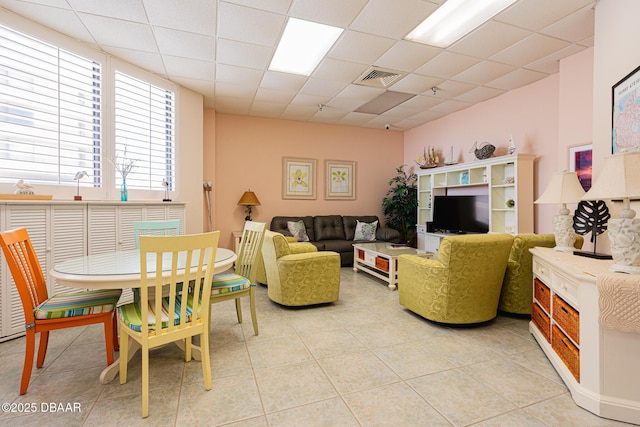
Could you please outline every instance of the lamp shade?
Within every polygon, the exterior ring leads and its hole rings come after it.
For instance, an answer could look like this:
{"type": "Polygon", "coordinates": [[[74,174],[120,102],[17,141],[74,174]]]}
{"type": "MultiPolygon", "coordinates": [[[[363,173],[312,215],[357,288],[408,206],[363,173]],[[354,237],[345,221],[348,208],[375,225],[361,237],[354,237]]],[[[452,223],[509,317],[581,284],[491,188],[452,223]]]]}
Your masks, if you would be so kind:
{"type": "Polygon", "coordinates": [[[244,193],[238,202],[238,205],[249,206],[260,206],[260,202],[254,192],[250,191],[245,191],[244,193]]]}
{"type": "Polygon", "coordinates": [[[576,172],[570,172],[562,171],[551,174],[551,178],[544,192],[534,203],[539,204],[555,204],[578,203],[585,192],[578,179],[576,172]]]}
{"type": "Polygon", "coordinates": [[[640,152],[626,152],[615,154],[605,158],[604,166],[592,184],[592,188],[581,198],[585,200],[619,199],[624,198],[632,199],[640,198],[640,152]]]}

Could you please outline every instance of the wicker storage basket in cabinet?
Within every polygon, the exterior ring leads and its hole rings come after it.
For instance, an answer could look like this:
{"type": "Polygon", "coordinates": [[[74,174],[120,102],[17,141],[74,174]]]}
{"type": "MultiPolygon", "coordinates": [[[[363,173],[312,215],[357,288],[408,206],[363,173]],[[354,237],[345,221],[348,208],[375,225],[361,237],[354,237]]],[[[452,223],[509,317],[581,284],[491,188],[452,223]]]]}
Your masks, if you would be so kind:
{"type": "Polygon", "coordinates": [[[551,306],[550,308],[551,300],[551,294],[550,290],[543,282],[536,278],[534,280],[534,296],[536,300],[540,305],[547,313],[551,313],[551,306]]]}
{"type": "Polygon", "coordinates": [[[535,301],[532,305],[532,312],[531,317],[533,322],[549,343],[551,342],[551,325],[549,317],[540,307],[535,301]]]}
{"type": "Polygon", "coordinates": [[[580,382],[580,357],[579,350],[562,332],[556,325],[552,325],[552,337],[551,341],[552,347],[556,353],[564,363],[578,382],[580,382]]]}
{"type": "Polygon", "coordinates": [[[553,311],[552,316],[554,320],[558,325],[576,344],[580,344],[579,337],[579,313],[561,298],[555,294],[553,297],[553,311]]]}

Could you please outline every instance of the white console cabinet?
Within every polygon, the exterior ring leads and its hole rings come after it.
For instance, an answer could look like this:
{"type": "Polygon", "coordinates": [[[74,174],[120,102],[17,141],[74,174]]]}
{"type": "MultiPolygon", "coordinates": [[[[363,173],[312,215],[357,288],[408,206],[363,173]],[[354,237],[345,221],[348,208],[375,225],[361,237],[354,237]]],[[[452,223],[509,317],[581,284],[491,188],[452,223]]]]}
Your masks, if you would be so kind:
{"type": "MultiPolygon", "coordinates": [[[[576,404],[602,417],[640,425],[640,365],[637,360],[640,353],[640,333],[609,326],[600,318],[603,314],[600,301],[602,296],[598,286],[598,277],[627,281],[637,285],[640,277],[608,272],[608,268],[612,261],[582,257],[548,248],[533,248],[534,297],[530,331],[568,388],[576,404]]],[[[636,320],[640,315],[640,298],[636,293],[635,300],[625,298],[621,300],[621,313],[636,320]]]]}
{"type": "MultiPolygon", "coordinates": [[[[58,285],[47,273],[55,264],[70,258],[109,251],[135,248],[132,221],[140,220],[181,219],[181,233],[184,233],[185,203],[138,202],[41,201],[1,201],[0,206],[0,230],[8,230],[22,227],[26,227],[48,284],[49,295],[69,290],[58,285]]],[[[24,334],[24,317],[21,302],[3,254],[0,264],[0,342],[24,334]]],[[[122,301],[128,300],[130,295],[123,295],[122,301]]]]}
{"type": "Polygon", "coordinates": [[[435,196],[471,194],[487,194],[489,198],[489,231],[495,233],[532,233],[534,229],[533,200],[534,172],[534,161],[537,156],[530,154],[513,154],[465,163],[422,170],[418,171],[418,248],[432,253],[433,245],[446,235],[435,234],[430,237],[426,229],[426,223],[432,221],[433,217],[432,201],[435,196]]]}

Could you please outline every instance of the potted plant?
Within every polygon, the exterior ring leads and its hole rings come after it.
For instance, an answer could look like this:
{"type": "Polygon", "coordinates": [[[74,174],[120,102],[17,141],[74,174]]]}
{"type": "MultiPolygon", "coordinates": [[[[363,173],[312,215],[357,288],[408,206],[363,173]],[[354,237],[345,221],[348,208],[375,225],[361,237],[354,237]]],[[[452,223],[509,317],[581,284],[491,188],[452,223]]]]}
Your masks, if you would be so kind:
{"type": "Polygon", "coordinates": [[[403,242],[415,247],[416,239],[417,207],[418,207],[417,192],[417,175],[414,173],[407,174],[404,169],[405,165],[401,165],[396,170],[396,176],[389,180],[389,188],[382,204],[386,225],[399,231],[403,242]]]}

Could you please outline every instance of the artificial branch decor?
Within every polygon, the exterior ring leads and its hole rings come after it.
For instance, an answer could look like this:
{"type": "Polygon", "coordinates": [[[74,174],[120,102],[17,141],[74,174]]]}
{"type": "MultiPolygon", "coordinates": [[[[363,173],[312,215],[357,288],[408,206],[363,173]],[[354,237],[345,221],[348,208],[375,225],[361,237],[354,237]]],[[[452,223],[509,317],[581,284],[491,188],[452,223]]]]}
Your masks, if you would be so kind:
{"type": "Polygon", "coordinates": [[[580,201],[574,213],[574,218],[573,227],[576,233],[580,235],[584,235],[591,231],[592,234],[590,240],[593,243],[594,249],[593,253],[585,251],[574,251],[573,254],[599,259],[612,259],[611,255],[596,253],[596,239],[597,235],[602,234],[607,228],[607,222],[611,217],[606,203],[602,200],[596,201],[580,201]]]}

